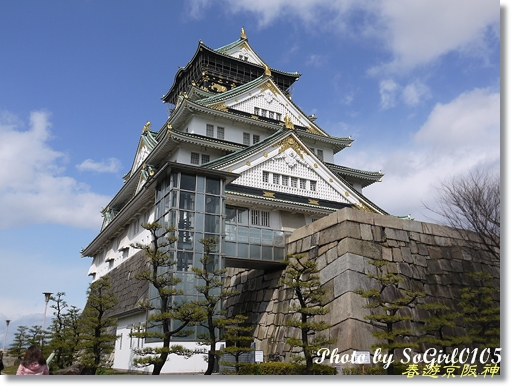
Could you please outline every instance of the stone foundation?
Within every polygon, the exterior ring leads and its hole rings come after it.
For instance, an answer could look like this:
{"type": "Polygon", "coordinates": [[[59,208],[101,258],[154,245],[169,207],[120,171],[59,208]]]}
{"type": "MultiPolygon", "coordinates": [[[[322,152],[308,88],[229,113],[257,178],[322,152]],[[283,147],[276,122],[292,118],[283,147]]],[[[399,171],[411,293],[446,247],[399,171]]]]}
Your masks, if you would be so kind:
{"type": "MultiPolygon", "coordinates": [[[[492,274],[495,286],[499,288],[500,264],[482,250],[468,244],[457,230],[437,225],[374,214],[347,208],[331,214],[309,225],[296,230],[287,241],[287,254],[304,254],[317,261],[322,285],[326,291],[327,306],[331,311],[321,318],[332,326],[325,334],[336,341],[330,348],[337,348],[340,353],[355,350],[369,350],[372,345],[377,343],[371,333],[376,329],[363,317],[369,313],[364,307],[367,301],[354,292],[358,289],[367,289],[375,286],[366,275],[376,270],[370,263],[370,259],[384,259],[390,262],[384,268],[390,272],[401,274],[405,280],[398,285],[403,289],[425,292],[425,302],[439,301],[456,310],[462,287],[476,285],[468,273],[482,271],[492,274]]],[[[285,321],[293,316],[288,310],[294,299],[292,289],[286,289],[279,283],[284,270],[269,272],[261,270],[229,269],[227,284],[241,293],[226,300],[226,307],[230,314],[241,313],[249,316],[249,322],[255,325],[254,335],[257,349],[264,350],[265,361],[274,354],[280,354],[282,359],[288,359],[296,350],[284,343],[289,334],[299,335],[291,328],[283,326],[285,321]]],[[[404,312],[410,314],[415,321],[429,316],[419,308],[410,308],[404,312]]],[[[419,326],[412,322],[413,334],[420,334],[419,326]]],[[[462,334],[463,330],[460,326],[451,333],[462,334]]]]}

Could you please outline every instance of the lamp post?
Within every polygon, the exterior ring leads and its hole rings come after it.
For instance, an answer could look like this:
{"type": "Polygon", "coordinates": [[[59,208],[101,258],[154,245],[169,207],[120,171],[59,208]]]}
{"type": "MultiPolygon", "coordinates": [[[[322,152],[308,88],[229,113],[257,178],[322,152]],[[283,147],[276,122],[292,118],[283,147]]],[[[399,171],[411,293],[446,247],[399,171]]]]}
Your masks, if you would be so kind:
{"type": "Polygon", "coordinates": [[[40,345],[42,349],[44,338],[44,333],[46,317],[47,310],[47,306],[50,299],[50,296],[54,293],[50,292],[43,292],[43,293],[45,297],[45,309],[43,321],[41,336],[40,345]]]}
{"type": "Polygon", "coordinates": [[[5,347],[8,330],[8,327],[11,320],[5,320],[6,322],[6,328],[3,344],[2,352],[6,351],[5,350],[5,347]]]}

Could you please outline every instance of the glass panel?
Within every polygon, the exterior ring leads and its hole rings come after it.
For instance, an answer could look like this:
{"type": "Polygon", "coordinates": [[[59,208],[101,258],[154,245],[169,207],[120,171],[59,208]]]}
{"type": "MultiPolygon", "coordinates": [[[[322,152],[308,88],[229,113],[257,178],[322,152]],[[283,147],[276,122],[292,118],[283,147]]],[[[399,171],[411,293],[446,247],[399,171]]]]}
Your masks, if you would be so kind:
{"type": "Polygon", "coordinates": [[[206,198],[205,202],[206,206],[205,211],[209,213],[219,214],[220,212],[220,199],[219,197],[211,196],[207,195],[206,198]]]}
{"type": "MultiPolygon", "coordinates": [[[[188,271],[192,268],[193,262],[193,253],[191,252],[179,251],[177,253],[177,271],[188,271]]],[[[186,284],[180,284],[180,286],[183,290],[186,284]]]]}
{"type": "Polygon", "coordinates": [[[171,227],[170,220],[170,213],[166,213],[164,217],[161,225],[166,228],[171,227]]]}
{"type": "Polygon", "coordinates": [[[178,188],[178,173],[176,172],[175,171],[172,175],[172,187],[176,188],[177,186],[178,188]]]}
{"type": "Polygon", "coordinates": [[[233,242],[237,240],[236,237],[237,226],[233,225],[226,224],[225,229],[226,237],[225,235],[225,240],[228,241],[233,241],[233,242]]]}
{"type": "Polygon", "coordinates": [[[216,233],[216,234],[220,233],[220,218],[219,216],[211,215],[205,215],[205,232],[216,233]]]}
{"type": "Polygon", "coordinates": [[[285,241],[284,232],[280,231],[274,231],[274,245],[280,247],[284,247],[285,245],[285,241]]]}
{"type": "Polygon", "coordinates": [[[169,211],[170,207],[170,195],[166,195],[164,198],[164,212],[167,213],[165,212],[169,211]]]}
{"type": "Polygon", "coordinates": [[[177,245],[178,249],[192,250],[193,247],[194,233],[189,231],[179,231],[178,234],[178,243],[177,245]]]}
{"type": "Polygon", "coordinates": [[[171,186],[171,177],[169,176],[167,176],[164,181],[165,185],[164,190],[165,193],[169,193],[171,186]]]}
{"type": "Polygon", "coordinates": [[[177,191],[173,190],[175,191],[172,191],[171,196],[171,207],[175,208],[177,206],[176,202],[177,204],[177,191]]]}
{"type": "Polygon", "coordinates": [[[182,209],[194,211],[195,209],[195,194],[186,192],[180,192],[180,207],[178,208],[182,209]]]}
{"type": "Polygon", "coordinates": [[[170,215],[169,220],[169,227],[176,227],[176,211],[170,211],[169,214],[170,215]]]}
{"type": "Polygon", "coordinates": [[[248,258],[249,256],[249,245],[247,244],[238,244],[238,257],[243,258],[248,258]]]}
{"type": "Polygon", "coordinates": [[[236,223],[236,209],[231,207],[226,207],[226,223],[236,223]]]}
{"type": "Polygon", "coordinates": [[[225,253],[227,256],[236,257],[236,243],[232,242],[226,242],[225,245],[225,253]]]}
{"type": "Polygon", "coordinates": [[[197,253],[197,251],[194,255],[194,267],[198,268],[202,268],[202,265],[201,260],[203,256],[203,254],[201,253],[197,253]]]}
{"type": "Polygon", "coordinates": [[[196,176],[194,175],[181,174],[181,182],[180,186],[181,190],[184,190],[195,191],[196,183],[196,176]]]}
{"type": "Polygon", "coordinates": [[[238,227],[238,242],[243,242],[248,243],[249,241],[249,228],[247,227],[238,227]]]}
{"type": "Polygon", "coordinates": [[[196,213],[195,216],[196,217],[195,228],[196,231],[204,231],[204,226],[203,228],[204,220],[204,214],[200,213],[196,213]]]}
{"type": "Polygon", "coordinates": [[[196,211],[199,212],[204,212],[204,207],[205,209],[204,203],[205,201],[204,194],[197,194],[196,203],[196,211]]]}
{"type": "Polygon", "coordinates": [[[204,179],[206,179],[202,176],[197,176],[197,192],[204,192],[204,179]]]}
{"type": "Polygon", "coordinates": [[[178,229],[191,230],[193,230],[195,226],[194,223],[194,212],[180,211],[180,217],[178,223],[178,229]]]}
{"type": "Polygon", "coordinates": [[[201,243],[201,239],[205,238],[203,233],[196,233],[195,250],[197,252],[203,253],[203,244],[201,243]]]}
{"type": "Polygon", "coordinates": [[[248,209],[240,208],[238,210],[238,224],[248,225],[249,219],[249,211],[248,209]]]}
{"type": "Polygon", "coordinates": [[[260,229],[256,228],[251,228],[250,231],[250,243],[252,244],[256,244],[260,245],[261,243],[261,234],[260,229]]]}
{"type": "Polygon", "coordinates": [[[274,261],[280,261],[284,259],[284,248],[280,248],[276,247],[274,249],[274,261]]]}
{"type": "Polygon", "coordinates": [[[262,246],[262,259],[267,260],[272,260],[272,254],[273,248],[270,246],[262,246]]]}
{"type": "Polygon", "coordinates": [[[270,230],[262,229],[261,234],[262,232],[262,244],[265,245],[273,245],[273,232],[270,230]]]}
{"type": "Polygon", "coordinates": [[[216,179],[206,178],[206,193],[218,195],[220,195],[220,181],[216,179]]]}
{"type": "Polygon", "coordinates": [[[250,245],[250,258],[255,259],[261,259],[261,250],[259,245],[250,245]]]}

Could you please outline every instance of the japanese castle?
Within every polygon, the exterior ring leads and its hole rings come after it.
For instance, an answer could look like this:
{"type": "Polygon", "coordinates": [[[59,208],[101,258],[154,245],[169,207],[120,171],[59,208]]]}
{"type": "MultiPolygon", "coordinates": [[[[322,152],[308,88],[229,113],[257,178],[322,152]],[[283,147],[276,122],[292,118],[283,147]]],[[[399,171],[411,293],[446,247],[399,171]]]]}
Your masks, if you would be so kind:
{"type": "MultiPolygon", "coordinates": [[[[132,243],[150,244],[150,233],[140,226],[145,223],[157,221],[163,226],[175,228],[177,240],[171,248],[185,295],[195,297],[195,278],[191,268],[198,265],[204,249],[199,240],[213,236],[220,242],[215,251],[215,266],[222,268],[236,267],[260,269],[278,265],[286,256],[286,237],[294,230],[342,208],[349,207],[381,214],[387,213],[363,195],[363,188],[381,180],[383,174],[334,164],[334,155],[352,145],[351,137],[332,137],[316,123],[315,116],[306,114],[291,99],[290,88],[300,77],[300,73],[283,71],[272,68],[254,51],[243,29],[240,38],[234,42],[214,50],[200,41],[191,60],[176,73],[173,84],[161,100],[170,107],[170,114],[158,130],[148,121],[143,127],[131,169],[124,177],[124,184],[102,211],[104,220],[100,232],[82,252],[82,256],[93,258],[88,275],[94,281],[108,274],[113,278],[113,288],[120,299],[114,314],[118,319],[117,336],[113,367],[119,369],[134,369],[132,348],[160,345],[129,337],[131,327],[146,321],[146,313],[136,306],[139,301],[154,298],[155,294],[147,284],[132,286],[129,280],[146,259],[140,251],[131,247],[132,243]]],[[[189,359],[174,357],[161,372],[199,372],[207,367],[202,355],[196,355],[189,359]]],[[[198,327],[193,335],[175,342],[191,348],[196,346],[198,327]]]]}

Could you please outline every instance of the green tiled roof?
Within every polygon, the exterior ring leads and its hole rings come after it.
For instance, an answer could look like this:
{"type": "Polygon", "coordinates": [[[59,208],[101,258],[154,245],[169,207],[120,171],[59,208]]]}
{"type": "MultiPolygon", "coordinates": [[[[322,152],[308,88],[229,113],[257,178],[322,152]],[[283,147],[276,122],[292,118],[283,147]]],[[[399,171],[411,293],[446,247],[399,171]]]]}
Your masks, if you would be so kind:
{"type": "Polygon", "coordinates": [[[356,169],[338,165],[330,163],[324,162],[324,163],[332,172],[350,176],[364,178],[368,178],[374,181],[384,176],[385,175],[380,172],[368,171],[364,170],[356,169]]]}
{"type": "Polygon", "coordinates": [[[219,93],[203,99],[195,101],[200,104],[207,105],[220,102],[240,94],[256,86],[261,83],[264,83],[268,77],[263,75],[251,81],[222,93],[219,93]]]}
{"type": "MultiPolygon", "coordinates": [[[[249,45],[256,56],[260,59],[262,63],[266,63],[256,52],[250,45],[247,39],[238,38],[238,40],[228,44],[216,49],[213,49],[203,44],[207,48],[218,53],[240,61],[246,63],[248,63],[243,60],[229,55],[225,53],[225,52],[234,47],[238,46],[240,43],[245,42],[249,45]]],[[[301,77],[299,76],[302,75],[297,72],[287,72],[279,70],[272,68],[269,70],[297,77],[301,77]]],[[[252,63],[257,66],[259,66],[258,64],[252,63]]]]}

